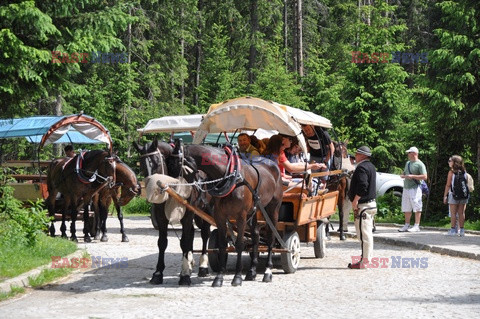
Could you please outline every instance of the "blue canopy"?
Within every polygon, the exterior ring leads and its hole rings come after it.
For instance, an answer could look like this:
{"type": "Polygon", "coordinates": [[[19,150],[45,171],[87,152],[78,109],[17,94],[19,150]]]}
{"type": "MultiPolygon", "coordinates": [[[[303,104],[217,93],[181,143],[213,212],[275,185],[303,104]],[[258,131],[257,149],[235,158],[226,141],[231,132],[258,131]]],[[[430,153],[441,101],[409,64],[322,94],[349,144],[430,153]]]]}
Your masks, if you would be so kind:
{"type": "Polygon", "coordinates": [[[0,139],[4,138],[25,137],[29,142],[46,144],[51,143],[80,143],[85,144],[106,143],[111,146],[111,139],[109,135],[108,130],[94,119],[82,114],[77,115],[63,116],[36,116],[24,118],[8,119],[0,119],[0,139]]]}

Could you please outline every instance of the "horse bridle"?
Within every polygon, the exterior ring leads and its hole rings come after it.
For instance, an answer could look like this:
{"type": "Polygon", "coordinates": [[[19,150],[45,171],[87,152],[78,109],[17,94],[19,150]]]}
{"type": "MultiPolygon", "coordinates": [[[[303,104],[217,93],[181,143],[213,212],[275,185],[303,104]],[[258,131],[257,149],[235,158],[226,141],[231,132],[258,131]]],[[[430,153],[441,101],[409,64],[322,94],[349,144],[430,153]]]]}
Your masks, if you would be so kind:
{"type": "Polygon", "coordinates": [[[153,171],[153,161],[151,157],[152,156],[158,154],[159,154],[160,159],[160,163],[159,164],[161,167],[161,173],[159,174],[165,174],[165,164],[164,157],[161,151],[157,148],[155,151],[140,155],[140,158],[142,158],[146,157],[147,162],[148,160],[147,169],[147,175],[152,175],[153,171]]]}

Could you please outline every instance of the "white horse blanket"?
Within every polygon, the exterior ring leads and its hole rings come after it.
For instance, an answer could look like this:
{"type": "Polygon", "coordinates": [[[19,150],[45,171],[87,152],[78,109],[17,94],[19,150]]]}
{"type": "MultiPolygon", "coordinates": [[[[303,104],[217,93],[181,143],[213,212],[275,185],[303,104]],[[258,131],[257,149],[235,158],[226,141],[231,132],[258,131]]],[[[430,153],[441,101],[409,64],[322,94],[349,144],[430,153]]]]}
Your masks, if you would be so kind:
{"type": "Polygon", "coordinates": [[[145,178],[146,196],[149,203],[160,204],[166,202],[165,209],[165,213],[167,218],[172,224],[180,222],[185,213],[186,207],[173,198],[166,192],[161,190],[156,181],[161,181],[162,183],[167,185],[183,198],[186,199],[190,197],[192,189],[192,186],[186,185],[187,184],[186,180],[181,177],[178,179],[162,174],[154,174],[145,178]]]}

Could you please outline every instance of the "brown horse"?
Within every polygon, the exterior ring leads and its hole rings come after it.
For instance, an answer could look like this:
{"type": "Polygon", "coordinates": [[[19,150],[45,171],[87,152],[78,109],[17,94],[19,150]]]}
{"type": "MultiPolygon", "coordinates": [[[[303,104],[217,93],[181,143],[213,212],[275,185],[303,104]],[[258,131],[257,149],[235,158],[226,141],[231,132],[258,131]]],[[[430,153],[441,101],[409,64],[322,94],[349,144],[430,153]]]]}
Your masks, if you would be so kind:
{"type": "MultiPolygon", "coordinates": [[[[346,225],[348,225],[348,221],[351,204],[347,195],[349,184],[349,176],[348,171],[354,167],[349,165],[349,160],[347,148],[345,142],[334,142],[335,151],[334,152],[334,157],[331,169],[334,170],[348,170],[340,175],[332,175],[327,182],[327,188],[330,190],[338,190],[339,192],[337,204],[339,215],[339,229],[338,229],[341,240],[345,240],[344,232],[347,232],[346,225]]],[[[328,223],[326,227],[328,235],[328,223]]]]}
{"type": "Polygon", "coordinates": [[[131,168],[117,157],[115,155],[115,168],[116,186],[111,188],[107,187],[101,189],[94,197],[93,195],[92,203],[95,214],[95,224],[96,226],[95,239],[104,242],[108,241],[106,225],[106,221],[108,216],[108,209],[113,201],[118,217],[120,224],[120,231],[122,235],[122,242],[127,242],[129,241],[124,229],[123,218],[121,207],[127,204],[136,196],[140,195],[141,189],[135,174],[131,168]],[[100,240],[100,231],[103,233],[100,240]]]}
{"type": "MultiPolygon", "coordinates": [[[[75,224],[77,217],[78,208],[89,202],[94,195],[103,188],[113,186],[115,179],[114,160],[107,151],[97,150],[82,153],[77,155],[71,159],[61,159],[53,161],[50,166],[47,175],[47,186],[49,195],[46,201],[47,206],[50,216],[54,216],[57,194],[61,193],[63,196],[62,223],[61,227],[62,237],[67,238],[65,221],[67,209],[71,214],[71,239],[77,241],[75,224]]],[[[84,213],[84,238],[85,242],[92,242],[89,233],[89,228],[88,213],[84,213]]],[[[54,221],[50,227],[50,233],[53,237],[55,233],[54,221]]]]}
{"type": "MultiPolygon", "coordinates": [[[[194,231],[193,222],[201,229],[202,245],[202,254],[200,258],[198,277],[206,277],[208,273],[207,243],[210,235],[210,224],[195,216],[192,211],[187,210],[184,216],[181,220],[182,228],[182,234],[180,244],[183,254],[183,259],[182,267],[190,262],[190,255],[193,250],[194,231]]],[[[141,146],[134,142],[134,146],[140,154],[140,167],[144,176],[149,176],[153,174],[162,174],[169,175],[176,178],[181,175],[179,170],[177,174],[170,174],[167,165],[167,161],[171,158],[173,147],[169,144],[154,139],[151,143],[141,146]]],[[[168,229],[169,221],[166,216],[165,211],[166,202],[159,204],[153,204],[151,216],[152,222],[159,233],[157,244],[159,252],[156,270],[153,275],[150,283],[157,285],[163,283],[163,272],[165,268],[165,253],[168,243],[168,229]]],[[[204,193],[198,194],[195,188],[193,193],[199,196],[191,196],[194,205],[208,211],[210,208],[204,193]]],[[[190,285],[191,281],[189,271],[182,270],[178,285],[190,285]]],[[[188,182],[193,182],[193,177],[184,175],[188,182]]]]}
{"type": "MultiPolygon", "coordinates": [[[[237,253],[236,270],[232,285],[237,286],[242,284],[242,265],[241,256],[245,246],[244,240],[245,230],[248,219],[252,238],[251,266],[244,280],[254,280],[256,276],[256,268],[258,260],[259,229],[257,225],[256,211],[261,205],[268,215],[275,228],[283,195],[280,171],[277,164],[269,159],[261,158],[248,162],[240,159],[234,154],[229,154],[228,150],[201,145],[188,145],[184,147],[177,140],[171,161],[177,165],[169,164],[169,173],[176,174],[183,169],[183,163],[194,162],[198,170],[204,172],[207,176],[207,181],[216,181],[215,184],[207,183],[209,192],[213,197],[214,217],[218,230],[217,240],[219,251],[218,256],[220,269],[211,286],[216,287],[223,286],[223,277],[226,270],[227,224],[230,220],[236,220],[236,231],[235,248],[237,253]]],[[[265,273],[263,278],[263,282],[272,282],[272,249],[275,242],[273,231],[269,228],[267,232],[266,240],[268,247],[268,259],[265,273]]]]}

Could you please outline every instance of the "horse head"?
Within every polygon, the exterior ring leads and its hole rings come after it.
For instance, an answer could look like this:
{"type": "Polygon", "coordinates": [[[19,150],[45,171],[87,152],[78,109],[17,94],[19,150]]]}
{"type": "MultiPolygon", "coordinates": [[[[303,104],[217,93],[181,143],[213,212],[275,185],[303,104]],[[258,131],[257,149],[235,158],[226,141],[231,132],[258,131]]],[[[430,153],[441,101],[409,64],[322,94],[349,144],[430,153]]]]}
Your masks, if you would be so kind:
{"type": "Polygon", "coordinates": [[[170,176],[175,177],[182,177],[190,183],[197,179],[196,175],[198,171],[195,161],[192,157],[185,156],[184,144],[182,139],[176,139],[174,143],[174,147],[170,157],[166,159],[167,165],[167,170],[170,176]]]}
{"type": "Polygon", "coordinates": [[[159,142],[156,137],[153,141],[148,143],[141,147],[138,143],[134,142],[134,146],[136,150],[140,153],[140,167],[141,171],[144,176],[149,176],[156,173],[163,174],[167,174],[167,169],[165,159],[169,157],[172,152],[173,148],[170,144],[163,142],[159,142]]]}
{"type": "Polygon", "coordinates": [[[117,157],[116,158],[116,179],[118,184],[120,184],[121,190],[121,196],[118,203],[122,206],[126,205],[129,202],[136,196],[139,196],[141,193],[141,186],[138,181],[136,175],[131,168],[117,157]]]}

